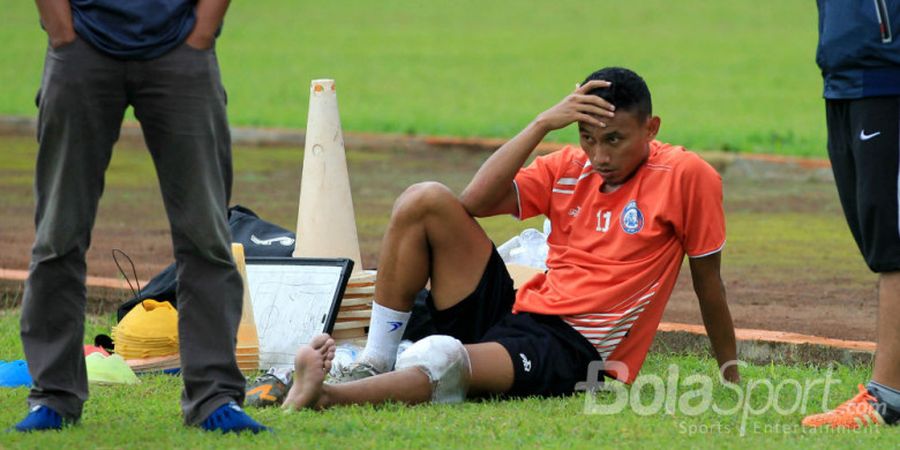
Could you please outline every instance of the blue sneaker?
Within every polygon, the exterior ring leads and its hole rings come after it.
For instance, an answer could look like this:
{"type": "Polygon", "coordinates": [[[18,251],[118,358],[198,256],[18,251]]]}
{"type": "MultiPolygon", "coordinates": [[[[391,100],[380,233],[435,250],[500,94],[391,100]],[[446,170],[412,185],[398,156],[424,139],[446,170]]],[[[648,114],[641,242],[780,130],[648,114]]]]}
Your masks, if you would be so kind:
{"type": "Polygon", "coordinates": [[[214,411],[201,423],[200,427],[207,431],[220,431],[223,433],[227,433],[231,432],[238,433],[249,431],[256,434],[262,431],[271,431],[268,427],[262,425],[254,420],[248,415],[243,410],[236,402],[232,401],[219,407],[214,411]]]}
{"type": "Polygon", "coordinates": [[[65,423],[61,415],[54,410],[43,405],[35,405],[24,419],[13,427],[10,431],[27,432],[53,430],[61,430],[65,423]]]}

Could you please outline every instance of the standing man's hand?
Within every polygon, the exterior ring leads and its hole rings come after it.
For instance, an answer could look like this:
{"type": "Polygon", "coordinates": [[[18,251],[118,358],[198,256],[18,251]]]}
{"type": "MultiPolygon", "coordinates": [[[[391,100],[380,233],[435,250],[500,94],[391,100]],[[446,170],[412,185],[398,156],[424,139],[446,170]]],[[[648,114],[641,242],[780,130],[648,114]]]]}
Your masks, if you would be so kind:
{"type": "Polygon", "coordinates": [[[51,48],[57,48],[72,42],[76,39],[76,34],[74,30],[72,18],[71,7],[68,0],[36,0],[36,4],[40,15],[41,22],[48,35],[51,48]]]}
{"type": "Polygon", "coordinates": [[[192,31],[186,39],[185,43],[189,46],[196,49],[205,50],[212,48],[214,44],[217,30],[219,29],[230,2],[230,0],[199,0],[195,8],[196,23],[192,31]]]}
{"type": "Polygon", "coordinates": [[[198,31],[196,26],[193,31],[188,36],[185,41],[186,44],[191,47],[200,50],[206,50],[212,48],[215,39],[215,35],[208,35],[198,31]]]}
{"type": "Polygon", "coordinates": [[[584,122],[600,127],[605,127],[606,123],[601,119],[614,117],[615,107],[604,99],[595,95],[589,95],[588,92],[598,88],[610,87],[611,83],[604,80],[592,80],[576,88],[574,92],[566,97],[556,105],[537,116],[535,122],[545,133],[565,127],[575,122],[584,122]]]}

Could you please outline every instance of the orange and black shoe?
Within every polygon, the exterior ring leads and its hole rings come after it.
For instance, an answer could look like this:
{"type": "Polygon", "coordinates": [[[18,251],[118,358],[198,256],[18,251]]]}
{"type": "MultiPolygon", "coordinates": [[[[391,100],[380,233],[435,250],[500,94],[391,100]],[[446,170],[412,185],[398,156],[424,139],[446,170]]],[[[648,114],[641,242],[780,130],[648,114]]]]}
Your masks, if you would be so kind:
{"type": "Polygon", "coordinates": [[[868,391],[861,383],[858,387],[859,393],[833,410],[824,413],[807,416],[802,421],[802,425],[806,427],[823,427],[856,429],[876,425],[891,425],[900,422],[900,412],[889,407],[886,403],[882,402],[868,391]]]}
{"type": "Polygon", "coordinates": [[[281,406],[290,388],[290,384],[286,384],[273,374],[268,373],[259,377],[251,384],[247,388],[244,406],[259,408],[273,406],[281,406]]]}

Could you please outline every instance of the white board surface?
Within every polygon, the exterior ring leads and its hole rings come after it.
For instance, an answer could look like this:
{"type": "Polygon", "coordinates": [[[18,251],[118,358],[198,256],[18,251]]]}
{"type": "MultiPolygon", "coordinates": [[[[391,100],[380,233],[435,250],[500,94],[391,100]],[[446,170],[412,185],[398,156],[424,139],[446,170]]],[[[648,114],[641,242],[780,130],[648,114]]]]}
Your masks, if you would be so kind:
{"type": "Polygon", "coordinates": [[[308,344],[312,338],[326,330],[328,316],[332,312],[337,292],[341,285],[342,266],[330,266],[289,264],[253,264],[248,261],[247,274],[256,325],[259,338],[260,370],[266,370],[273,367],[293,367],[294,356],[301,345],[308,344]]]}

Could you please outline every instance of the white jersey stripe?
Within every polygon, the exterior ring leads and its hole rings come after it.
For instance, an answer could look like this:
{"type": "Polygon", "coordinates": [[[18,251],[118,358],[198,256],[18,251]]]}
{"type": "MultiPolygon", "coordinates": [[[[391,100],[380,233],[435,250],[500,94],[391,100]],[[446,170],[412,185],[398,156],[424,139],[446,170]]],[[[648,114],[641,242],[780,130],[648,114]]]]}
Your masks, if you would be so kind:
{"type": "Polygon", "coordinates": [[[616,313],[589,313],[560,317],[571,326],[595,347],[600,355],[605,359],[615,350],[651,302],[656,293],[659,283],[654,281],[646,288],[641,290],[636,294],[616,306],[629,306],[626,310],[616,313]]]}
{"type": "Polygon", "coordinates": [[[567,316],[566,317],[575,320],[610,320],[624,316],[629,314],[636,310],[645,306],[650,302],[648,296],[646,300],[624,311],[617,313],[606,313],[586,314],[567,316]]]}
{"type": "Polygon", "coordinates": [[[584,179],[593,174],[593,171],[589,171],[581,174],[578,178],[568,177],[561,178],[557,180],[556,184],[562,186],[575,186],[580,181],[584,179]]]}
{"type": "Polygon", "coordinates": [[[617,323],[612,326],[604,327],[582,326],[583,325],[576,326],[572,326],[578,331],[583,333],[589,333],[594,334],[606,332],[612,332],[621,329],[627,329],[631,327],[638,317],[634,316],[617,323]]]}
{"type": "Polygon", "coordinates": [[[589,340],[594,341],[608,341],[609,339],[619,337],[619,335],[623,336],[627,334],[631,328],[630,324],[629,326],[619,328],[619,329],[608,332],[604,332],[592,333],[584,331],[578,330],[582,335],[584,337],[589,340]]]}
{"type": "Polygon", "coordinates": [[[610,349],[608,351],[610,351],[616,347],[620,342],[621,344],[622,339],[615,339],[607,342],[601,341],[591,340],[591,343],[599,350],[604,349],[600,351],[607,351],[606,349],[610,349]]]}
{"type": "Polygon", "coordinates": [[[645,309],[642,309],[629,316],[613,321],[599,321],[601,322],[583,321],[574,322],[566,320],[568,323],[577,329],[604,330],[613,328],[620,325],[636,321],[639,315],[645,309]]]}
{"type": "Polygon", "coordinates": [[[621,343],[621,339],[605,346],[603,343],[592,343],[597,351],[602,355],[605,360],[608,356],[608,355],[615,351],[619,344],[621,343]]]}
{"type": "Polygon", "coordinates": [[[604,324],[611,324],[622,323],[629,320],[633,320],[636,316],[635,313],[639,313],[646,309],[642,307],[635,310],[626,315],[615,318],[607,318],[585,319],[587,318],[579,319],[573,319],[569,317],[562,317],[568,322],[579,326],[596,327],[601,326],[604,324]]]}
{"type": "MultiPolygon", "coordinates": [[[[712,251],[703,254],[695,255],[688,255],[688,257],[693,259],[696,258],[700,258],[714,254],[720,252],[724,248],[725,244],[724,240],[722,244],[722,245],[716,249],[712,251]]],[[[898,174],[898,188],[900,188],[900,174],[898,174]]],[[[900,200],[900,194],[898,194],[898,200],[900,200]]]]}
{"type": "Polygon", "coordinates": [[[639,290],[626,299],[616,305],[612,305],[609,309],[614,310],[627,307],[629,307],[625,305],[633,305],[641,300],[639,298],[635,299],[635,297],[638,297],[655,294],[655,290],[660,284],[658,280],[654,280],[645,287],[639,290]]]}

